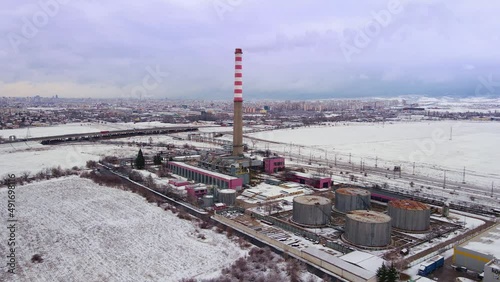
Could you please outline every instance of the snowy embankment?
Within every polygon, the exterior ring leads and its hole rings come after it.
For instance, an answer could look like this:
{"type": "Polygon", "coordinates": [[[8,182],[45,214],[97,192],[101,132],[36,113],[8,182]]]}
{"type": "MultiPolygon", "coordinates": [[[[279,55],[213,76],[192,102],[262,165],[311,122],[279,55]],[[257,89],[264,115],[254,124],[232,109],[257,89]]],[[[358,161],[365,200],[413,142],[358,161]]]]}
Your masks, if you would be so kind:
{"type": "MultiPolygon", "coordinates": [[[[198,229],[192,222],[180,219],[169,211],[148,203],[139,195],[126,191],[100,186],[89,180],[76,177],[68,177],[16,187],[16,215],[17,219],[16,242],[17,273],[14,277],[7,273],[4,265],[0,277],[0,281],[174,281],[195,276],[199,278],[216,276],[225,267],[246,253],[239,246],[224,235],[208,230],[198,229]],[[36,254],[41,254],[43,259],[42,263],[31,263],[31,257],[36,254]],[[205,239],[198,237],[199,232],[203,234],[205,239]]],[[[8,189],[0,187],[0,199],[6,199],[8,189]]],[[[7,228],[1,228],[0,234],[1,238],[7,238],[7,228]]],[[[0,244],[0,253],[7,253],[6,244],[0,244]]],[[[7,213],[0,213],[3,222],[7,221],[7,213]]]]}

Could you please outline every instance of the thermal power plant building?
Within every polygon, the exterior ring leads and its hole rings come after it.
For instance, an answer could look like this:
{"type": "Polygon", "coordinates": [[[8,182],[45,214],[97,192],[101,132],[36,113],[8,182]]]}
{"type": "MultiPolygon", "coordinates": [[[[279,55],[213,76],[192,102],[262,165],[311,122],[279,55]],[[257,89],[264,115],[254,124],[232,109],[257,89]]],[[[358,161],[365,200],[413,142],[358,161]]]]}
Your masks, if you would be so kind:
{"type": "Polygon", "coordinates": [[[235,67],[234,90],[234,108],[233,131],[233,156],[239,156],[243,154],[243,140],[242,129],[243,125],[242,112],[243,94],[242,81],[242,49],[238,48],[235,51],[235,67]]]}
{"type": "Polygon", "coordinates": [[[340,188],[335,191],[335,209],[341,212],[345,213],[354,210],[369,210],[371,207],[371,193],[367,190],[355,188],[340,188]]]}
{"type": "Polygon", "coordinates": [[[392,219],[392,227],[400,229],[407,231],[424,231],[429,230],[430,224],[430,219],[431,211],[429,206],[425,204],[411,200],[401,199],[403,200],[393,200],[388,203],[388,214],[392,219]]]}
{"type": "Polygon", "coordinates": [[[298,196],[293,199],[293,216],[292,221],[300,225],[309,226],[322,226],[326,225],[330,222],[331,212],[331,202],[328,198],[316,196],[312,196],[298,196]]]}
{"type": "Polygon", "coordinates": [[[378,212],[366,210],[355,210],[347,213],[344,231],[344,238],[351,243],[358,246],[375,247],[384,247],[390,245],[391,241],[391,219],[388,215],[378,212]]]}

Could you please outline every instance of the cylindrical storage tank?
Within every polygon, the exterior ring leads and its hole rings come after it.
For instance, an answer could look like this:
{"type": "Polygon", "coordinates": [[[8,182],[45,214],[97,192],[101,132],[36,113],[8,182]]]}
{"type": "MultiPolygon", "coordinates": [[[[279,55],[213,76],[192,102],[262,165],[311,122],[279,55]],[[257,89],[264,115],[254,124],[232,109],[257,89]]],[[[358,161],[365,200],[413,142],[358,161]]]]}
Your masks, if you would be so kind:
{"type": "Polygon", "coordinates": [[[204,195],[202,199],[203,201],[203,207],[210,207],[214,205],[214,202],[213,195],[204,195]]]}
{"type": "Polygon", "coordinates": [[[225,204],[228,206],[234,206],[236,201],[236,191],[232,189],[224,189],[218,191],[219,201],[220,202],[225,204]]]}
{"type": "Polygon", "coordinates": [[[346,213],[353,210],[369,210],[371,207],[371,193],[367,190],[356,188],[340,188],[335,191],[335,209],[341,212],[346,213]]]}
{"type": "Polygon", "coordinates": [[[345,230],[344,238],[353,244],[362,246],[373,247],[383,247],[389,245],[391,242],[391,219],[388,215],[378,212],[366,210],[356,210],[348,212],[346,215],[345,230]]]}
{"type": "Polygon", "coordinates": [[[430,225],[430,219],[431,211],[429,206],[425,204],[416,201],[410,200],[403,199],[399,200],[393,200],[388,203],[388,214],[392,219],[392,227],[408,231],[425,231],[429,229],[430,225]]]}
{"type": "Polygon", "coordinates": [[[309,195],[307,196],[298,196],[293,199],[293,216],[292,220],[296,223],[301,225],[310,226],[323,226],[329,223],[331,215],[331,202],[328,198],[317,196],[313,196],[309,195]]]}

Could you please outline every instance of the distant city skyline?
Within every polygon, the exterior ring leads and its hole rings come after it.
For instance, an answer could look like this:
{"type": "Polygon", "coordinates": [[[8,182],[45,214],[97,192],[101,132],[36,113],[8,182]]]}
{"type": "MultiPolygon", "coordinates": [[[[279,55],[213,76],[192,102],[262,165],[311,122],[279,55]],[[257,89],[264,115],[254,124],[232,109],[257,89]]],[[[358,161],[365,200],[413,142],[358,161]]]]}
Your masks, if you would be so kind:
{"type": "Polygon", "coordinates": [[[321,0],[312,1],[214,0],[158,0],[143,2],[130,1],[50,0],[32,1],[23,0],[4,2],[0,14],[0,96],[56,96],[70,98],[106,98],[233,99],[234,48],[243,48],[244,99],[310,99],[388,97],[410,95],[464,97],[472,96],[500,97],[500,38],[499,1],[394,0],[349,2],[321,0]]]}

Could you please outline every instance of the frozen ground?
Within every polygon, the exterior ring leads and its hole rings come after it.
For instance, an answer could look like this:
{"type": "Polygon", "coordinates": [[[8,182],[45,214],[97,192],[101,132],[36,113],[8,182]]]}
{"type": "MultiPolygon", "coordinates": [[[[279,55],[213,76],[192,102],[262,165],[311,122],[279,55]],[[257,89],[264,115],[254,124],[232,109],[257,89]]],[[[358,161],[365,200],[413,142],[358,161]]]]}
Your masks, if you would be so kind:
{"type": "MultiPolygon", "coordinates": [[[[4,263],[0,276],[0,281],[172,281],[194,276],[200,278],[217,276],[221,269],[247,253],[223,235],[209,230],[199,230],[207,238],[203,240],[197,237],[197,229],[191,222],[179,219],[175,215],[147,202],[140,196],[130,192],[100,186],[88,180],[75,177],[40,182],[16,188],[16,216],[18,220],[16,234],[16,243],[17,273],[14,277],[8,276],[4,263]],[[41,254],[44,260],[42,263],[31,263],[31,257],[35,254],[41,254]]],[[[1,228],[0,234],[1,238],[7,238],[7,228],[1,228]]],[[[6,188],[0,188],[0,198],[6,199],[6,188]]],[[[0,253],[7,253],[6,244],[0,244],[0,253]]],[[[2,223],[6,221],[7,213],[1,212],[2,223]]]]}
{"type": "MultiPolygon", "coordinates": [[[[464,166],[466,170],[466,181],[475,182],[488,187],[493,182],[500,183],[500,174],[497,157],[500,153],[500,122],[483,122],[437,121],[435,122],[381,123],[341,123],[320,127],[311,127],[261,132],[248,135],[261,139],[280,142],[281,144],[270,144],[263,141],[257,142],[256,146],[263,148],[267,146],[286,155],[300,153],[303,159],[328,159],[332,164],[335,158],[340,162],[347,163],[350,158],[355,167],[362,163],[369,168],[374,166],[391,168],[400,165],[404,171],[412,173],[415,162],[415,174],[428,176],[442,179],[445,169],[447,173],[447,178],[451,180],[462,181],[464,166]]],[[[250,139],[245,141],[250,144],[250,139]]]]}
{"type": "MultiPolygon", "coordinates": [[[[185,140],[177,140],[168,135],[152,135],[150,136],[140,136],[123,138],[103,141],[107,143],[80,142],[64,143],[56,145],[42,145],[37,142],[21,142],[0,144],[0,154],[5,157],[5,161],[0,162],[0,177],[8,173],[20,174],[26,171],[33,173],[39,172],[43,169],[59,166],[64,169],[71,168],[74,166],[80,167],[85,165],[88,160],[98,160],[102,157],[110,155],[120,157],[136,157],[139,148],[136,145],[128,146],[128,143],[149,143],[150,137],[153,145],[160,143],[169,144],[173,144],[180,149],[186,144],[208,149],[220,148],[220,146],[213,144],[202,143],[185,140]]],[[[164,149],[160,148],[155,149],[143,148],[143,152],[148,153],[155,153],[164,149]]]]}
{"type": "Polygon", "coordinates": [[[129,157],[137,154],[139,148],[119,145],[108,145],[96,143],[65,143],[57,145],[44,145],[34,142],[17,142],[19,143],[0,144],[0,153],[4,159],[0,163],[0,176],[10,173],[19,174],[26,171],[33,173],[38,172],[46,168],[50,168],[60,166],[64,169],[71,168],[74,166],[80,167],[85,165],[87,160],[98,160],[102,157],[108,155],[114,155],[120,157],[129,157]]]}

